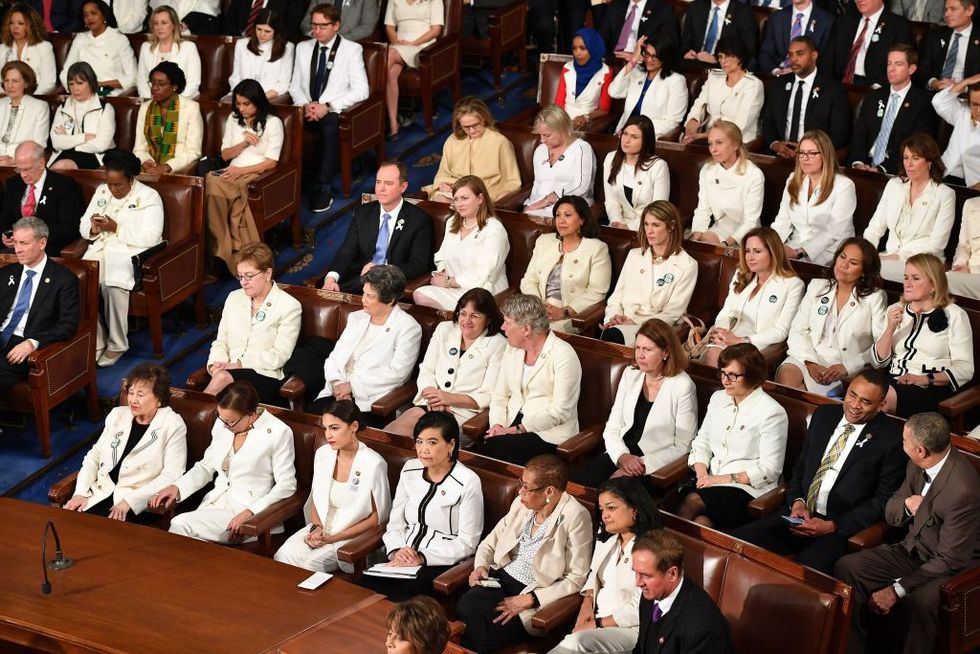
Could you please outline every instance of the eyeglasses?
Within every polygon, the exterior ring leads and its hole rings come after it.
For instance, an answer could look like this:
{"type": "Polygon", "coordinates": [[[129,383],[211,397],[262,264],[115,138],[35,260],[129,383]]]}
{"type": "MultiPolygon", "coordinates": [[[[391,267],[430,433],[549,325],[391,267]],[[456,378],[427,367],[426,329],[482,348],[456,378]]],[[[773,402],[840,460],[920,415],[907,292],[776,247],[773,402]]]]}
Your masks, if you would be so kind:
{"type": "Polygon", "coordinates": [[[743,373],[731,373],[723,370],[719,370],[717,374],[718,374],[719,379],[724,380],[731,382],[736,382],[746,375],[743,373]]]}
{"type": "Polygon", "coordinates": [[[656,60],[660,60],[659,56],[655,52],[645,51],[641,51],[641,58],[656,60]]]}
{"type": "Polygon", "coordinates": [[[255,277],[261,274],[261,272],[257,272],[253,273],[238,274],[235,277],[239,282],[250,281],[255,277]]]}
{"type": "Polygon", "coordinates": [[[227,421],[219,415],[218,418],[229,430],[233,430],[246,416],[244,415],[240,416],[239,418],[232,422],[227,421]]]}
{"type": "Polygon", "coordinates": [[[337,20],[324,23],[311,23],[312,29],[325,29],[330,26],[336,24],[337,20]]]}
{"type": "Polygon", "coordinates": [[[485,315],[479,312],[473,311],[475,312],[461,311],[459,314],[459,319],[470,319],[477,320],[485,317],[485,315]]]}
{"type": "Polygon", "coordinates": [[[797,152],[797,156],[801,159],[806,160],[812,159],[820,157],[820,152],[815,150],[811,151],[805,151],[801,150],[797,152]]]}
{"type": "Polygon", "coordinates": [[[460,123],[459,124],[460,129],[467,132],[477,130],[482,127],[483,127],[483,122],[481,121],[475,123],[467,125],[460,123]]]}
{"type": "Polygon", "coordinates": [[[548,488],[546,487],[529,488],[525,482],[521,480],[520,486],[519,484],[518,492],[527,493],[537,492],[548,488]]]}

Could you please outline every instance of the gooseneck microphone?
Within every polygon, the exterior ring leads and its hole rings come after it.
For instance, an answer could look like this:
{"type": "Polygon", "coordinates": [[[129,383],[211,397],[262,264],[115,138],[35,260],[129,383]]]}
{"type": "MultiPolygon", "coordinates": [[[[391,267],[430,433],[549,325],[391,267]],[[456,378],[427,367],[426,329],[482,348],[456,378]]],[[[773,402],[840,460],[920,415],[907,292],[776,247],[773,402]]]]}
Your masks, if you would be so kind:
{"type": "Polygon", "coordinates": [[[74,561],[64,556],[59,537],[53,522],[49,520],[44,529],[42,536],[42,564],[43,580],[41,588],[43,594],[50,594],[52,589],[48,576],[47,571],[49,567],[54,571],[64,570],[74,565],[74,561]],[[54,559],[47,561],[46,554],[46,547],[49,531],[54,535],[56,550],[54,559]]]}

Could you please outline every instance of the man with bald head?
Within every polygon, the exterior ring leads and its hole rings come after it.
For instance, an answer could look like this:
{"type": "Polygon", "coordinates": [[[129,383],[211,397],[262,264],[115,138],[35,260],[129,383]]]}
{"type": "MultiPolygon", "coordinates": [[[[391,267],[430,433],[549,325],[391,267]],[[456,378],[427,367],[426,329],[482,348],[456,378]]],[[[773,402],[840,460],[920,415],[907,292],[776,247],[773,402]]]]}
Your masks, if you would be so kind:
{"type": "Polygon", "coordinates": [[[86,206],[77,183],[69,177],[46,169],[44,147],[28,140],[17,147],[14,156],[14,163],[17,174],[10,177],[5,184],[3,204],[0,214],[0,230],[4,251],[12,251],[13,241],[10,232],[14,224],[23,217],[34,216],[44,221],[48,228],[49,234],[45,251],[49,256],[58,256],[63,248],[80,237],[79,228],[81,216],[86,206]]]}

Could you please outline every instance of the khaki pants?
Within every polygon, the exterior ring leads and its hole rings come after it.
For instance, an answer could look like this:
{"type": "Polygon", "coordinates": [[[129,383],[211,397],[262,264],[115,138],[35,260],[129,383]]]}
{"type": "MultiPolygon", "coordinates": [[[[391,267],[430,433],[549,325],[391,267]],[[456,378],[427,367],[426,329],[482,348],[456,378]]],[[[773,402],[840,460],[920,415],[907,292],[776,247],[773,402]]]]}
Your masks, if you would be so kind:
{"type": "Polygon", "coordinates": [[[251,212],[248,206],[248,183],[257,177],[257,174],[247,174],[234,181],[229,181],[216,175],[207,175],[206,180],[206,215],[208,232],[211,238],[210,253],[224,261],[232,275],[237,274],[235,253],[247,244],[261,240],[251,212]]]}

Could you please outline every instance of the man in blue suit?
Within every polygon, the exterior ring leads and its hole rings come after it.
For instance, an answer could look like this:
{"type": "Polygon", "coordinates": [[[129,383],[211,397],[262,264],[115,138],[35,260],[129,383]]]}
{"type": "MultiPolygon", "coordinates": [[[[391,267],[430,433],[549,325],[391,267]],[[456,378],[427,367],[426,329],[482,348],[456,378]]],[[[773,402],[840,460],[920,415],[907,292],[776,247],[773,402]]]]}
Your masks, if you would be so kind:
{"type": "Polygon", "coordinates": [[[28,4],[34,8],[42,18],[47,31],[70,32],[76,32],[82,29],[81,22],[81,8],[84,0],[58,0],[48,3],[47,14],[45,12],[45,0],[28,0],[28,4]]]}
{"type": "Polygon", "coordinates": [[[794,0],[792,5],[772,14],[767,22],[761,44],[758,59],[758,72],[785,75],[792,72],[788,60],[788,50],[791,39],[800,36],[809,36],[816,43],[817,51],[823,52],[831,34],[834,16],[814,4],[812,0],[794,0]]]}

